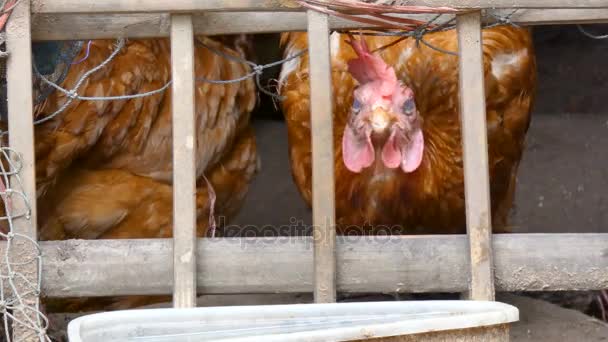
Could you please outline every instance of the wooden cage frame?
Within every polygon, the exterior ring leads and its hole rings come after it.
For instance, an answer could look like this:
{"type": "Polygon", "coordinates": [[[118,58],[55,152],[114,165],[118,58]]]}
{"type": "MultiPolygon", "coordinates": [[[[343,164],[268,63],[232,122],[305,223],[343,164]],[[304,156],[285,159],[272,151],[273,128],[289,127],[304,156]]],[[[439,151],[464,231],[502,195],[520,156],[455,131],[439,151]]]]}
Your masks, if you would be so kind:
{"type": "MultiPolygon", "coordinates": [[[[334,190],[329,35],[330,28],[354,28],[362,25],[311,11],[306,12],[290,0],[23,0],[15,8],[7,25],[7,70],[10,147],[21,153],[23,164],[21,176],[27,198],[36,199],[32,93],[31,41],[98,38],[170,36],[172,53],[173,100],[174,239],[41,242],[43,261],[42,283],[45,295],[59,297],[173,293],[175,307],[193,307],[197,293],[240,293],[314,292],[315,302],[334,302],[337,292],[466,291],[474,300],[494,300],[495,289],[506,291],[587,290],[608,288],[608,234],[513,234],[491,236],[486,120],[481,45],[481,10],[500,12],[519,8],[511,20],[519,24],[580,23],[608,21],[608,0],[411,0],[412,5],[447,6],[471,10],[457,16],[460,56],[460,83],[465,179],[467,236],[404,236],[352,241],[335,236],[334,190]],[[221,34],[307,30],[309,35],[313,161],[313,215],[314,235],[324,237],[313,242],[311,238],[285,238],[285,243],[266,244],[265,239],[196,239],[194,209],[194,123],[193,34],[221,34]],[[173,270],[173,278],[165,276],[173,270]],[[281,11],[281,16],[271,13],[281,11]]],[[[36,238],[36,203],[32,200],[30,217],[15,220],[15,231],[36,238]]],[[[34,281],[38,275],[35,269],[28,273],[34,281]]]]}

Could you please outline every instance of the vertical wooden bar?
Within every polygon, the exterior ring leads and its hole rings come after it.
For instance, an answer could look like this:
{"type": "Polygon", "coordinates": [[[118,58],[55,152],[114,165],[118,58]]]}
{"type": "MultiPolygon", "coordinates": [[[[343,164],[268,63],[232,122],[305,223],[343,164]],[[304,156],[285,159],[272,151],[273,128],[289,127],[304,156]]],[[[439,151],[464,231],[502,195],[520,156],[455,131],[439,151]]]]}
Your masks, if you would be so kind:
{"type": "Polygon", "coordinates": [[[170,36],[171,40],[172,86],[173,161],[173,229],[174,281],[173,302],[174,306],[180,308],[196,306],[196,173],[195,160],[196,152],[194,84],[194,55],[192,15],[171,15],[171,28],[170,36]]]}
{"type": "Polygon", "coordinates": [[[457,16],[457,25],[460,56],[459,61],[460,111],[462,132],[463,158],[465,181],[466,212],[467,230],[469,239],[471,276],[468,295],[470,299],[481,300],[494,300],[494,282],[491,239],[492,235],[488,164],[488,154],[484,81],[483,60],[481,36],[481,17],[480,12],[473,12],[457,16]]]}
{"type": "Polygon", "coordinates": [[[330,52],[328,15],[308,10],[308,27],[310,91],[312,150],[312,192],[314,239],[314,295],[316,303],[336,302],[335,212],[333,134],[332,95],[330,52]]]}
{"type": "MultiPolygon", "coordinates": [[[[20,154],[22,168],[19,176],[21,180],[23,193],[29,201],[30,215],[26,217],[18,217],[13,220],[13,233],[30,236],[33,240],[37,240],[37,230],[34,139],[33,116],[31,36],[31,18],[29,1],[21,1],[12,12],[6,25],[6,45],[9,56],[7,62],[7,92],[10,147],[20,154]]],[[[23,275],[33,284],[38,284],[38,264],[34,262],[37,252],[33,245],[22,238],[16,237],[11,244],[11,259],[14,271],[23,275]],[[26,264],[16,265],[21,262],[26,264]]],[[[30,292],[34,289],[22,279],[15,277],[15,284],[25,306],[34,307],[37,300],[36,295],[30,292]],[[27,292],[31,293],[24,296],[27,292]]],[[[35,341],[39,340],[37,332],[13,321],[13,339],[17,341],[35,341]]],[[[24,322],[38,322],[38,318],[33,310],[14,310],[15,319],[24,322]]],[[[13,196],[11,203],[10,213],[14,214],[27,212],[27,204],[20,198],[13,196]]],[[[11,187],[17,188],[18,182],[14,175],[10,180],[11,187]]]]}

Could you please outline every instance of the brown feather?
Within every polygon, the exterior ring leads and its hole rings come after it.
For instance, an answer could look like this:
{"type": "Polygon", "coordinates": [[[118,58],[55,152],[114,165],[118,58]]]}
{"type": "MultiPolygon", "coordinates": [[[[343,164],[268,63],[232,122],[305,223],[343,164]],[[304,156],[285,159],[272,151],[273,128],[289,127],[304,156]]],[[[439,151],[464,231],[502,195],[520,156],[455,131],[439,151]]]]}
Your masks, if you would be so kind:
{"type": "MultiPolygon", "coordinates": [[[[39,212],[38,219],[40,240],[83,239],[165,238],[172,237],[172,162],[171,87],[165,92],[141,98],[107,101],[74,101],[64,112],[35,128],[36,168],[39,212]]],[[[197,143],[196,155],[198,236],[204,236],[209,227],[210,193],[205,177],[209,180],[217,197],[215,204],[216,222],[226,222],[238,211],[258,166],[258,159],[253,131],[249,124],[249,116],[257,101],[253,79],[222,85],[199,82],[195,84],[195,100],[197,143]]],[[[78,93],[87,96],[114,96],[143,93],[160,88],[170,80],[170,45],[167,39],[130,40],[114,59],[84,82],[78,93]]],[[[248,65],[228,60],[195,43],[195,78],[234,79],[251,72],[248,65]]],[[[163,298],[144,297],[98,298],[47,301],[55,311],[106,309],[126,309],[137,305],[150,304],[163,298]]],[[[70,90],[83,74],[106,59],[115,48],[113,40],[92,41],[89,57],[81,63],[72,66],[62,86],[70,90]]],[[[45,118],[56,110],[68,99],[62,92],[54,92],[36,110],[36,118],[45,118]]],[[[206,37],[194,38],[225,53],[244,57],[241,53],[206,37]]],[[[83,50],[76,59],[84,56],[83,50]]]]}
{"type": "MultiPolygon", "coordinates": [[[[339,50],[332,51],[332,65],[334,129],[336,212],[340,232],[345,233],[348,226],[354,225],[356,231],[367,230],[365,225],[394,227],[393,232],[410,234],[465,233],[464,189],[458,93],[458,57],[433,50],[421,44],[417,47],[414,39],[406,39],[381,51],[382,58],[395,69],[399,79],[414,90],[417,105],[423,120],[425,150],[421,166],[411,174],[385,169],[378,162],[357,175],[346,169],[342,160],[341,142],[345,124],[350,111],[355,83],[347,70],[346,61],[355,57],[353,50],[345,43],[346,35],[340,35],[339,50]]],[[[521,159],[536,87],[536,68],[531,36],[528,30],[505,26],[483,29],[483,46],[488,128],[490,180],[494,228],[496,232],[506,231],[507,216],[512,204],[518,164],[521,159]],[[516,58],[517,64],[509,64],[509,57],[516,58]],[[497,65],[493,71],[492,62],[497,60],[497,65]]],[[[308,57],[304,55],[292,71],[284,65],[281,94],[287,98],[281,106],[288,125],[289,149],[293,177],[305,200],[311,204],[311,165],[308,57]]],[[[432,45],[448,51],[457,51],[458,45],[455,30],[426,34],[425,40],[432,45]]],[[[308,47],[305,33],[286,33],[281,40],[286,55],[291,55],[308,47]]],[[[372,50],[390,43],[398,38],[365,36],[365,40],[372,50]]],[[[332,36],[332,46],[336,44],[332,36]]]]}

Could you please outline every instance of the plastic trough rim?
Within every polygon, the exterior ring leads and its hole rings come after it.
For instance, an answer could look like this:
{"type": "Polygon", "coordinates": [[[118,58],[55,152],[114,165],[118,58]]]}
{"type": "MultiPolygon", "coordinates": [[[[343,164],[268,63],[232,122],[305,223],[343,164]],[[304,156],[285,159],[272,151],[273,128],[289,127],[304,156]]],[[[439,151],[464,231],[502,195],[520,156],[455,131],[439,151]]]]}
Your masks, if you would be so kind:
{"type": "Polygon", "coordinates": [[[331,336],[331,341],[349,341],[361,339],[386,337],[491,326],[515,322],[519,320],[519,310],[511,305],[494,301],[444,300],[430,300],[424,301],[377,302],[362,302],[315,304],[248,305],[242,306],[201,307],[184,309],[164,308],[126,310],[97,313],[80,317],[73,320],[68,324],[68,336],[69,342],[88,342],[81,339],[81,329],[84,322],[93,319],[131,320],[136,316],[141,322],[153,317],[158,320],[159,311],[166,311],[179,312],[179,316],[198,317],[204,314],[211,316],[220,315],[230,312],[240,311],[242,316],[249,314],[254,314],[258,316],[269,311],[277,312],[284,311],[288,313],[309,312],[313,310],[333,309],[337,310],[344,309],[348,306],[372,306],[377,309],[385,308],[395,310],[399,307],[418,306],[421,312],[425,309],[452,311],[453,315],[417,319],[411,320],[405,319],[398,322],[365,324],[353,327],[335,328],[289,333],[276,333],[269,336],[261,335],[246,337],[220,338],[221,342],[249,342],[258,341],[261,337],[270,342],[280,341],[291,342],[326,342],[331,336]]]}

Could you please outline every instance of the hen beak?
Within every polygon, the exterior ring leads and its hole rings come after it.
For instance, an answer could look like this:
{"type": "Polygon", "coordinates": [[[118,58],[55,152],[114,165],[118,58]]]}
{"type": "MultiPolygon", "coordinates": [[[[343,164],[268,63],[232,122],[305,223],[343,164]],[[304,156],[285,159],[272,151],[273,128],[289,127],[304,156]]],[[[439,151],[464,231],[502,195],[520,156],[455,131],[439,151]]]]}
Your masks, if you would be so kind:
{"type": "Polygon", "coordinates": [[[381,107],[376,107],[373,111],[370,116],[369,120],[373,130],[377,133],[381,133],[385,131],[391,122],[391,118],[389,113],[381,107]]]}

